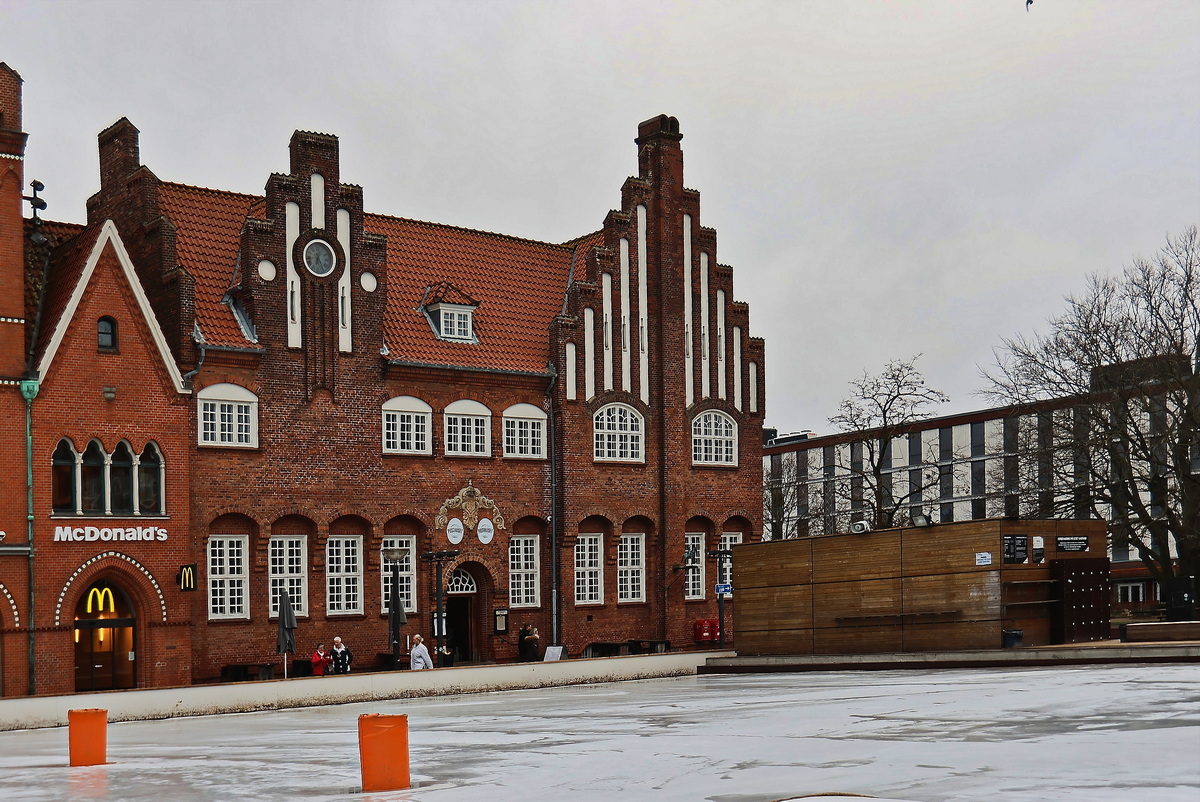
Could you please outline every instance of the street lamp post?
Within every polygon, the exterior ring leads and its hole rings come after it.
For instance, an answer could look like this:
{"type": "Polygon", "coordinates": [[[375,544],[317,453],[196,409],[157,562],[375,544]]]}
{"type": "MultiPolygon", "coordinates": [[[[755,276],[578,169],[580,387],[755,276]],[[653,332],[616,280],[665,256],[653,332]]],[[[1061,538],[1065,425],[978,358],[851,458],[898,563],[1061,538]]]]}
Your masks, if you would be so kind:
{"type": "Polygon", "coordinates": [[[407,619],[400,593],[400,563],[406,550],[399,548],[385,548],[382,552],[383,560],[391,563],[391,575],[388,610],[389,616],[389,636],[391,644],[393,657],[393,667],[396,671],[401,668],[400,659],[400,643],[399,639],[401,627],[407,623],[407,619]]]}
{"type": "MultiPolygon", "coordinates": [[[[718,577],[718,585],[724,577],[724,568],[732,558],[732,549],[715,549],[707,552],[707,556],[717,558],[718,577]]],[[[719,621],[719,647],[723,649],[725,645],[725,592],[717,592],[719,621]]]]}
{"type": "Polygon", "coordinates": [[[445,623],[443,609],[443,567],[445,563],[455,558],[460,554],[460,550],[443,550],[423,553],[422,559],[430,562],[435,566],[436,582],[436,610],[434,622],[434,632],[436,636],[436,653],[438,657],[438,666],[442,663],[443,640],[445,632],[445,623]]]}

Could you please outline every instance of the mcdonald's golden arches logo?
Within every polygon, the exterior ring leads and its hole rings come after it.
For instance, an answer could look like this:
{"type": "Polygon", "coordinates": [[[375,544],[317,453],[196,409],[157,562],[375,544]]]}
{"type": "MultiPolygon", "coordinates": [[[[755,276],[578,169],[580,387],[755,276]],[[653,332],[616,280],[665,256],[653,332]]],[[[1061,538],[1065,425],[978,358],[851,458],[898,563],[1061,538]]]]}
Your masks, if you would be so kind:
{"type": "Polygon", "coordinates": [[[101,613],[105,612],[105,601],[107,600],[107,611],[115,614],[115,599],[111,588],[106,587],[102,588],[94,587],[89,590],[86,609],[88,613],[96,612],[101,613]]]}
{"type": "Polygon", "coordinates": [[[197,563],[190,564],[181,566],[176,577],[177,583],[182,591],[193,591],[197,590],[197,563]]]}

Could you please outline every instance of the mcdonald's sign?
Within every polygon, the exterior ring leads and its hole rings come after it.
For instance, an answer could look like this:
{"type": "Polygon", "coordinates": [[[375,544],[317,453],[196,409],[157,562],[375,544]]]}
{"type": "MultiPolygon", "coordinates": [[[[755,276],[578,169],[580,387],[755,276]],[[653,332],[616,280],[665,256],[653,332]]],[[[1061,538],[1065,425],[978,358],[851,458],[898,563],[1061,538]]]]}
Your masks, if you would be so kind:
{"type": "Polygon", "coordinates": [[[179,567],[179,572],[176,577],[177,583],[182,591],[197,591],[197,562],[179,567]]]}
{"type": "Polygon", "coordinates": [[[86,611],[90,613],[94,612],[101,613],[105,612],[105,603],[107,599],[108,612],[115,613],[115,601],[112,589],[107,587],[103,588],[94,587],[89,590],[87,601],[86,611]]]}

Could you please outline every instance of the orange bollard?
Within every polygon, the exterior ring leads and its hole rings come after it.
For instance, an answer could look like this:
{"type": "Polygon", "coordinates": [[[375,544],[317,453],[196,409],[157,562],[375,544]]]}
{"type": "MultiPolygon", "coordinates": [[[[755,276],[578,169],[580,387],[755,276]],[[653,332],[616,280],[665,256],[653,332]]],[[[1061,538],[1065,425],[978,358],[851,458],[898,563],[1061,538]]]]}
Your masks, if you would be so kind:
{"type": "Polygon", "coordinates": [[[359,717],[360,766],[364,793],[407,789],[411,788],[407,715],[364,714],[359,717]]]}
{"type": "Polygon", "coordinates": [[[107,709],[76,709],[68,711],[70,766],[83,766],[102,765],[106,763],[107,745],[107,709]]]}

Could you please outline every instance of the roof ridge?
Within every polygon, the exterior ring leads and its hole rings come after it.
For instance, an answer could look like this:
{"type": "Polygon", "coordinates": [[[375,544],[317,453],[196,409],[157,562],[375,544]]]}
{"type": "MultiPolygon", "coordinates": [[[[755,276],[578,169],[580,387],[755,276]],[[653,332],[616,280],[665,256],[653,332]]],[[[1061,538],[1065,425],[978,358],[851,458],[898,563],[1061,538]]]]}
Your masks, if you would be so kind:
{"type": "Polygon", "coordinates": [[[188,190],[193,190],[217,195],[234,196],[255,200],[265,200],[265,195],[238,192],[230,190],[219,189],[197,185],[183,184],[185,183],[170,181],[161,181],[161,185],[170,186],[188,190]]]}
{"type": "Polygon", "coordinates": [[[435,222],[371,212],[365,212],[364,217],[382,219],[432,228],[445,229],[532,244],[565,250],[569,250],[571,246],[531,238],[480,229],[474,229],[452,224],[435,222]]]}

